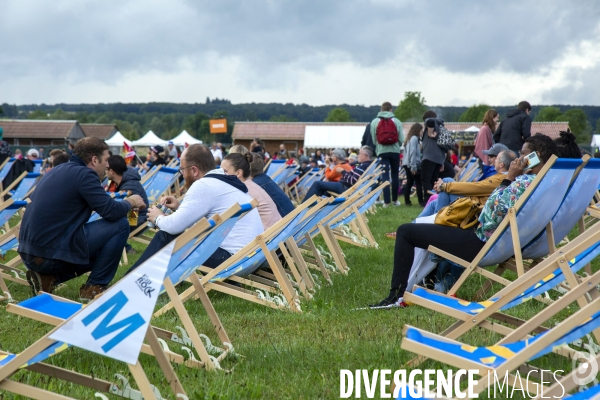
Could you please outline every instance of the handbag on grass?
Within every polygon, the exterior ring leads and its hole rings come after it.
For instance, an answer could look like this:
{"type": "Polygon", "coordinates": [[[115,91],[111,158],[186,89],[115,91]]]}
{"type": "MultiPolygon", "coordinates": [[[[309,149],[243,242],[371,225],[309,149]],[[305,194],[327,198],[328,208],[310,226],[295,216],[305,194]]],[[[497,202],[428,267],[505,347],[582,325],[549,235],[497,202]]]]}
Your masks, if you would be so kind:
{"type": "Polygon", "coordinates": [[[458,199],[454,202],[440,210],[435,217],[435,224],[453,227],[459,227],[462,229],[467,229],[473,227],[478,223],[478,219],[483,207],[478,201],[474,201],[468,197],[464,197],[458,199]]]}

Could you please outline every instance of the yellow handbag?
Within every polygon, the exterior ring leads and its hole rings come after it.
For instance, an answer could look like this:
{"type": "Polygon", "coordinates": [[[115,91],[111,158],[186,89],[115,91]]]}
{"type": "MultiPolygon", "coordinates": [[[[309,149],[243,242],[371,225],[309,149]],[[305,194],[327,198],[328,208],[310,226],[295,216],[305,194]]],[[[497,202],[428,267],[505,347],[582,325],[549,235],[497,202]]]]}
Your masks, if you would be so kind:
{"type": "Polygon", "coordinates": [[[479,216],[483,207],[478,201],[474,201],[472,198],[466,197],[458,199],[454,202],[440,210],[436,215],[434,223],[440,225],[455,227],[459,227],[462,229],[467,229],[472,227],[479,222],[478,221],[479,216]]]}

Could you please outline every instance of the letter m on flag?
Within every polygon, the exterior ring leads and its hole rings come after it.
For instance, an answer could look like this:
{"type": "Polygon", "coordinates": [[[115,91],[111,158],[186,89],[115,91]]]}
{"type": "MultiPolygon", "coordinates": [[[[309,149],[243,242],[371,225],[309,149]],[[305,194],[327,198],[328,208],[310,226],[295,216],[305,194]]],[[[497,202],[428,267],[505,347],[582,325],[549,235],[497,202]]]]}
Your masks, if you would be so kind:
{"type": "Polygon", "coordinates": [[[96,341],[115,332],[120,331],[119,333],[101,347],[104,352],[108,352],[113,348],[124,340],[139,328],[144,325],[145,321],[139,313],[134,314],[118,321],[113,321],[117,315],[125,306],[129,300],[123,292],[124,291],[120,291],[105,302],[99,307],[83,319],[82,322],[86,327],[97,319],[105,315],[91,334],[96,341]]]}

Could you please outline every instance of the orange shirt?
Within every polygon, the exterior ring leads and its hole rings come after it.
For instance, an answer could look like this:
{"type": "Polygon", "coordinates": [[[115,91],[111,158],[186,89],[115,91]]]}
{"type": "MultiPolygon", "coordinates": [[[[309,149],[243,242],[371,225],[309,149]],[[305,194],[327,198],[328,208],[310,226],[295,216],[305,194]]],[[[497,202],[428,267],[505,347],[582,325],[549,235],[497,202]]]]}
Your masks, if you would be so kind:
{"type": "Polygon", "coordinates": [[[344,162],[344,163],[336,165],[332,171],[330,168],[326,168],[325,172],[325,176],[329,182],[338,182],[341,178],[342,174],[341,173],[334,170],[340,167],[344,169],[346,171],[352,171],[352,167],[346,162],[344,162]]]}

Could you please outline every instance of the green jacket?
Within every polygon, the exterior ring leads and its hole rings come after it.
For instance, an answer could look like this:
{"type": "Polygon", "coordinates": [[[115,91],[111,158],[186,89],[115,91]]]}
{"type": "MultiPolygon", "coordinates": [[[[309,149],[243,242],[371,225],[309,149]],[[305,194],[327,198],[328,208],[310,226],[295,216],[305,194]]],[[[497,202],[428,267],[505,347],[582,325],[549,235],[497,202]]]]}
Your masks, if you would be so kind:
{"type": "Polygon", "coordinates": [[[404,142],[404,138],[402,124],[394,115],[392,112],[386,111],[380,111],[377,116],[371,123],[371,134],[373,142],[376,147],[376,154],[391,153],[400,153],[400,145],[404,142]],[[380,120],[380,117],[391,118],[395,124],[398,130],[398,142],[392,145],[383,145],[377,142],[376,135],[376,130],[380,120]]]}

